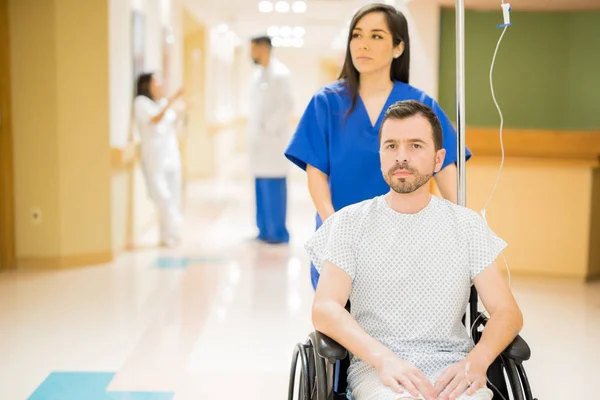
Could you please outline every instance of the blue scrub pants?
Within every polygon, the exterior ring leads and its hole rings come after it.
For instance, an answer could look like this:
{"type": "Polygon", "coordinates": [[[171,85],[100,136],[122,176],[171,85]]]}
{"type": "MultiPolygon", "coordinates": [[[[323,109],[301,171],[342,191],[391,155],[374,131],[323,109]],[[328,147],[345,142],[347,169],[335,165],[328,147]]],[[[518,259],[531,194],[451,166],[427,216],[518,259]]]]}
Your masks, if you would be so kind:
{"type": "Polygon", "coordinates": [[[289,243],[289,233],[286,227],[287,201],[287,185],[286,178],[255,178],[256,205],[256,221],[259,232],[257,239],[271,243],[289,243]]]}

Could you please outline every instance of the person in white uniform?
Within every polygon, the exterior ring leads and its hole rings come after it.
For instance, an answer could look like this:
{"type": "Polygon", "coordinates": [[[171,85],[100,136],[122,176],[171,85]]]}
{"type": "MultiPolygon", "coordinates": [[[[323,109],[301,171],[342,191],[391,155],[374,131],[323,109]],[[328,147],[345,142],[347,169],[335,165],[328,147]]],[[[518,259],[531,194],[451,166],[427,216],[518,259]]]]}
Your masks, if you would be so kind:
{"type": "Polygon", "coordinates": [[[440,122],[429,107],[414,100],[395,102],[386,112],[380,132],[380,160],[382,173],[391,190],[386,194],[345,207],[331,216],[306,244],[308,254],[321,274],[315,294],[312,316],[315,329],[329,336],[349,350],[351,358],[347,379],[352,399],[361,400],[431,399],[490,400],[493,394],[486,386],[486,371],[499,354],[510,344],[522,328],[523,317],[507,283],[495,261],[507,244],[495,235],[480,216],[471,210],[430,194],[428,182],[433,174],[441,169],[444,159],[440,122]],[[491,317],[476,347],[461,320],[465,313],[472,283],[491,317]],[[344,308],[348,299],[351,305],[351,313],[344,308]]]}
{"type": "Polygon", "coordinates": [[[291,134],[290,119],[293,109],[293,99],[290,70],[272,55],[272,44],[269,36],[260,36],[250,40],[251,59],[258,66],[252,81],[248,130],[250,169],[255,181],[256,211],[256,222],[259,233],[257,239],[266,242],[275,244],[289,242],[289,233],[286,226],[287,204],[287,177],[289,165],[284,153],[291,134]]]}
{"type": "Polygon", "coordinates": [[[180,231],[183,219],[181,211],[181,183],[182,165],[176,126],[178,115],[174,108],[174,103],[183,95],[180,89],[174,96],[168,99],[164,97],[160,79],[155,74],[148,73],[139,75],[137,85],[137,95],[134,101],[134,116],[140,139],[141,164],[147,186],[149,196],[156,204],[159,216],[160,234],[160,245],[171,247],[177,244],[180,239],[180,231]]]}

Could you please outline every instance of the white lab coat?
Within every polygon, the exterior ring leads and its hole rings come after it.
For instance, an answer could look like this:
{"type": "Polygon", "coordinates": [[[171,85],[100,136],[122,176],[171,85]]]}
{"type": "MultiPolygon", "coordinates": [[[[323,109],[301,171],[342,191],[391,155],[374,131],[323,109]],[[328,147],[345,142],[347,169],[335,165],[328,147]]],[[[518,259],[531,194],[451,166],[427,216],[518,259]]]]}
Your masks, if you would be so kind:
{"type": "Polygon", "coordinates": [[[166,104],[166,99],[156,102],[144,96],[137,96],[134,103],[134,111],[137,130],[140,138],[141,164],[147,186],[149,196],[156,204],[160,219],[160,241],[168,244],[179,239],[182,217],[180,209],[181,205],[181,172],[182,166],[178,140],[176,136],[177,113],[171,109],[167,110],[161,121],[155,124],[151,123],[151,118],[159,114],[166,104]]]}
{"type": "Polygon", "coordinates": [[[250,169],[255,178],[285,178],[289,168],[289,162],[285,157],[284,152],[289,142],[291,130],[290,119],[293,109],[293,98],[290,73],[287,67],[272,57],[269,64],[266,68],[259,66],[253,78],[251,89],[250,107],[248,133],[250,162],[250,169]]]}

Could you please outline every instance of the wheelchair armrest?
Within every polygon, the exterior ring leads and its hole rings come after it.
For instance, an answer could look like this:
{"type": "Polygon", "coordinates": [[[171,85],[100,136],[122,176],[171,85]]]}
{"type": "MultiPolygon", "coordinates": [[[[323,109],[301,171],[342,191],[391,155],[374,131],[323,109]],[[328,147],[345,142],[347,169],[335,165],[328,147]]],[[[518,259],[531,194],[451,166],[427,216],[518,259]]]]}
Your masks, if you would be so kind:
{"type": "MultiPolygon", "coordinates": [[[[517,335],[514,340],[510,343],[502,353],[502,355],[510,359],[514,360],[517,364],[521,364],[522,362],[530,359],[531,355],[531,351],[528,345],[523,338],[517,335]]],[[[480,313],[477,319],[480,319],[480,323],[477,325],[472,327],[472,334],[474,337],[476,333],[479,326],[484,326],[488,323],[488,318],[484,315],[480,313]]]]}
{"type": "Polygon", "coordinates": [[[502,354],[506,357],[513,360],[518,364],[520,364],[524,361],[529,360],[531,356],[531,351],[527,343],[518,334],[516,337],[503,352],[502,354]]]}
{"type": "Polygon", "coordinates": [[[343,360],[347,355],[347,351],[345,348],[329,337],[317,331],[315,332],[316,340],[315,346],[318,355],[326,359],[333,364],[337,360],[343,360]]]}

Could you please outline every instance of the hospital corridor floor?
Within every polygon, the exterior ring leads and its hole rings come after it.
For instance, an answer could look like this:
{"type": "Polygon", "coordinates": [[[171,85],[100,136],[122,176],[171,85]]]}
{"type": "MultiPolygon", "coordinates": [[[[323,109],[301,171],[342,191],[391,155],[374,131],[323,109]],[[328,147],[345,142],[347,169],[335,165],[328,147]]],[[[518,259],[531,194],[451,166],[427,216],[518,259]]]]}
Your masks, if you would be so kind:
{"type": "MultiPolygon", "coordinates": [[[[251,181],[231,181],[191,182],[185,200],[186,221],[182,245],[172,250],[153,247],[157,234],[155,229],[146,234],[133,252],[122,254],[111,264],[66,270],[9,272],[0,274],[0,400],[44,399],[77,400],[119,399],[152,400],[215,399],[286,400],[290,362],[294,345],[304,340],[311,329],[310,311],[313,292],[310,283],[309,263],[302,247],[314,228],[313,208],[304,182],[298,179],[289,184],[288,224],[292,238],[290,245],[268,245],[254,242],[253,186],[251,181]]],[[[600,284],[570,280],[512,276],[512,287],[526,318],[522,335],[532,347],[532,357],[526,366],[535,396],[542,399],[599,399],[596,387],[600,369],[600,284]]]]}

